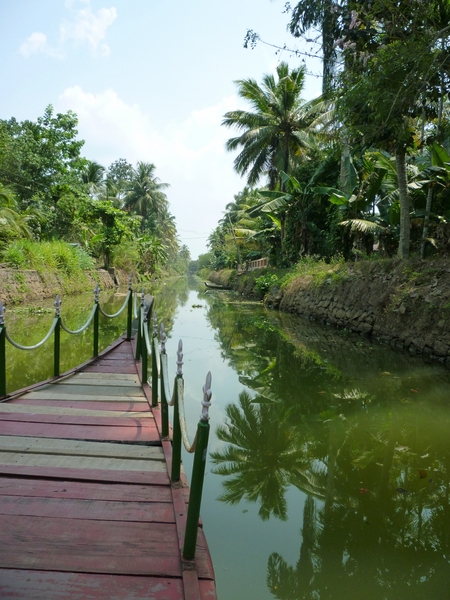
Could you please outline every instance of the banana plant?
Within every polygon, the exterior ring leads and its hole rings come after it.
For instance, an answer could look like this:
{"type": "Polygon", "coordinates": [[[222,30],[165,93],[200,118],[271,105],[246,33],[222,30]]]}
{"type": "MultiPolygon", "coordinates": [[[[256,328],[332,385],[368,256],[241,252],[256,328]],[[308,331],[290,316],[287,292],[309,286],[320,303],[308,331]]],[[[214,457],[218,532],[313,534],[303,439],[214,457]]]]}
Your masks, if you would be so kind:
{"type": "Polygon", "coordinates": [[[363,169],[359,175],[350,156],[346,156],[341,170],[342,174],[343,189],[328,187],[315,187],[313,191],[317,194],[327,195],[329,201],[332,205],[337,206],[343,217],[340,225],[349,227],[351,232],[370,233],[380,233],[386,231],[386,223],[379,223],[379,213],[376,209],[377,198],[388,170],[385,166],[374,161],[373,157],[366,155],[363,159],[363,169]]]}

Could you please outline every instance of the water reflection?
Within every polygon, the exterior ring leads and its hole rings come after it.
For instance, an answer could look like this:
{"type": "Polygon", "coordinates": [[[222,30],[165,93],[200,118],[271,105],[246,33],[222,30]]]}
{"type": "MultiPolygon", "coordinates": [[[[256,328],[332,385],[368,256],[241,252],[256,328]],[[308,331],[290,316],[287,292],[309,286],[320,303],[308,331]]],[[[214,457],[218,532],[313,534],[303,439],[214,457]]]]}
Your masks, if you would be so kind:
{"type": "Polygon", "coordinates": [[[244,499],[258,504],[261,519],[287,519],[286,492],[293,485],[306,495],[297,564],[291,566],[280,553],[271,552],[267,565],[267,585],[273,597],[283,599],[401,599],[448,598],[450,589],[449,540],[449,476],[450,460],[448,394],[448,373],[435,366],[423,366],[409,357],[352,336],[317,327],[297,318],[265,312],[251,305],[226,303],[221,299],[208,299],[208,319],[213,326],[224,358],[230,362],[248,391],[241,392],[236,402],[226,407],[226,423],[217,429],[217,437],[226,445],[211,453],[215,473],[224,477],[221,500],[233,505],[244,499]]]}

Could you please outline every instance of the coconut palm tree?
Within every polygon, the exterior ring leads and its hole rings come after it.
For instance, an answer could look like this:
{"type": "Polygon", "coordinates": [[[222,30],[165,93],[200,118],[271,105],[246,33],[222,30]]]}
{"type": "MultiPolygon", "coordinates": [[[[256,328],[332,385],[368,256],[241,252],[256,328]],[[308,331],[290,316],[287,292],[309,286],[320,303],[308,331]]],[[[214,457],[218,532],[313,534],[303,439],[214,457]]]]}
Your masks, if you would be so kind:
{"type": "Polygon", "coordinates": [[[81,173],[83,183],[87,184],[89,191],[90,196],[94,197],[101,193],[104,189],[105,182],[104,179],[105,171],[105,167],[104,167],[95,161],[88,161],[85,167],[81,173]]]}
{"type": "Polygon", "coordinates": [[[33,220],[43,217],[37,210],[30,208],[25,211],[21,212],[18,207],[16,197],[12,189],[0,183],[0,245],[6,244],[8,240],[21,237],[33,239],[33,232],[30,226],[33,220]]]}
{"type": "Polygon", "coordinates": [[[270,74],[264,75],[261,87],[254,79],[237,80],[238,95],[249,101],[254,111],[237,110],[226,113],[222,125],[237,128],[241,135],[227,140],[226,147],[229,151],[241,149],[234,162],[234,169],[241,175],[247,174],[247,183],[252,186],[256,184],[264,174],[269,176],[269,188],[273,190],[278,183],[282,187],[279,177],[280,170],[290,173],[293,161],[304,157],[309,146],[310,131],[319,109],[317,101],[306,103],[300,97],[304,86],[305,70],[303,66],[290,70],[287,63],[281,62],[277,68],[277,78],[270,74]]]}
{"type": "Polygon", "coordinates": [[[129,189],[124,202],[124,208],[142,217],[141,227],[144,231],[147,220],[150,214],[157,216],[168,206],[166,194],[162,190],[166,189],[170,185],[165,183],[161,183],[158,177],[155,176],[155,164],[149,163],[139,161],[136,167],[133,171],[133,174],[129,189]]]}

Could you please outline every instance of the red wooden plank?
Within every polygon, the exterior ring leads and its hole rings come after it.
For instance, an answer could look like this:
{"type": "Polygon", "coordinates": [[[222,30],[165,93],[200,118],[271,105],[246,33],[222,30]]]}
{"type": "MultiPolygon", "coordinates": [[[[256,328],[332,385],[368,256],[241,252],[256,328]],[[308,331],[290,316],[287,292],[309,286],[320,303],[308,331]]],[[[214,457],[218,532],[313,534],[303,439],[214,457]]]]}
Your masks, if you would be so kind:
{"type": "Polygon", "coordinates": [[[0,435],[11,435],[37,437],[44,437],[106,441],[127,441],[157,443],[159,442],[159,436],[152,419],[152,423],[129,427],[99,426],[87,425],[82,427],[78,425],[38,423],[34,422],[0,421],[0,435]]]}
{"type": "Polygon", "coordinates": [[[0,544],[0,567],[92,573],[109,573],[113,574],[170,576],[177,577],[181,576],[181,566],[176,532],[174,524],[121,522],[117,520],[112,527],[109,521],[91,521],[0,515],[0,530],[2,534],[2,544],[0,544]]]}
{"type": "Polygon", "coordinates": [[[153,486],[134,484],[85,482],[64,480],[56,480],[50,481],[38,479],[30,479],[0,476],[0,495],[58,498],[104,500],[126,502],[158,502],[171,503],[172,499],[170,488],[162,486],[153,486]]]}
{"type": "Polygon", "coordinates": [[[0,476],[11,475],[26,477],[33,477],[57,479],[87,481],[93,481],[117,483],[143,484],[152,485],[169,485],[168,473],[154,472],[115,470],[85,469],[75,469],[51,467],[28,466],[16,465],[4,465],[0,464],[0,476]]]}
{"type": "Polygon", "coordinates": [[[108,427],[112,425],[117,428],[121,427],[139,429],[155,428],[153,417],[133,417],[131,413],[129,417],[120,417],[76,415],[70,415],[48,414],[22,413],[6,413],[0,412],[0,421],[28,423],[38,423],[61,424],[83,426],[104,426],[108,427]]]}
{"type": "Polygon", "coordinates": [[[129,362],[134,360],[134,356],[132,352],[119,352],[115,353],[112,353],[109,355],[103,358],[101,362],[99,360],[97,364],[104,361],[119,360],[123,361],[127,361],[129,362]]]}
{"type": "Polygon", "coordinates": [[[199,527],[197,537],[195,560],[199,577],[206,579],[214,580],[215,578],[214,569],[205,534],[202,528],[203,527],[199,527]]]}
{"type": "Polygon", "coordinates": [[[185,600],[200,600],[200,592],[197,574],[196,570],[189,570],[185,569],[182,574],[183,578],[183,584],[184,594],[185,600]]]}
{"type": "Polygon", "coordinates": [[[133,576],[100,575],[22,570],[0,569],[0,597],[4,600],[95,600],[103,599],[126,600],[184,600],[181,579],[171,578],[133,576]]]}
{"type": "Polygon", "coordinates": [[[136,370],[134,366],[120,366],[120,372],[118,367],[113,365],[109,366],[99,365],[95,365],[86,368],[82,371],[85,372],[108,373],[112,373],[131,374],[135,374],[136,370]]]}
{"type": "Polygon", "coordinates": [[[0,496],[0,515],[16,515],[42,517],[97,520],[120,521],[131,521],[151,523],[175,523],[174,509],[170,504],[143,502],[122,502],[51,498],[32,498],[12,496],[0,496]]]}
{"type": "Polygon", "coordinates": [[[216,588],[214,581],[210,580],[199,579],[199,585],[200,593],[202,600],[217,600],[216,588]]]}
{"type": "Polygon", "coordinates": [[[44,385],[55,382],[77,372],[82,372],[85,367],[95,362],[101,361],[100,357],[109,355],[107,353],[113,352],[115,348],[119,347],[123,344],[126,344],[124,338],[119,338],[99,354],[95,359],[91,358],[85,362],[61,374],[60,377],[52,377],[44,381],[38,382],[14,391],[5,397],[15,397],[39,388],[44,385]]]}
{"type": "Polygon", "coordinates": [[[68,408],[75,408],[95,410],[102,410],[124,412],[150,412],[151,410],[148,404],[143,402],[107,402],[85,401],[72,401],[44,400],[33,400],[25,398],[21,398],[10,401],[9,404],[15,404],[31,406],[46,406],[68,408]]]}

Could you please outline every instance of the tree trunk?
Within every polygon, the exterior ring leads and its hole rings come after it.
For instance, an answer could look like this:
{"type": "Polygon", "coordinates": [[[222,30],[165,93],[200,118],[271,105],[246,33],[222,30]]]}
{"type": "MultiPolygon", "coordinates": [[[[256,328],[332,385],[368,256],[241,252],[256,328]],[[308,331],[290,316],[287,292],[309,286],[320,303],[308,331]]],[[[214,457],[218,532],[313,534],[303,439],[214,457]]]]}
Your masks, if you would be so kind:
{"type": "Polygon", "coordinates": [[[410,239],[410,202],[407,185],[406,166],[406,152],[404,146],[399,146],[396,150],[396,162],[399,194],[400,210],[400,238],[398,251],[398,255],[403,259],[409,259],[410,239]]]}
{"type": "Polygon", "coordinates": [[[433,192],[433,188],[431,185],[428,189],[426,204],[426,214],[424,219],[424,223],[422,239],[421,250],[421,258],[424,259],[425,257],[425,253],[426,243],[428,235],[429,225],[429,219],[432,206],[433,192]]]}

